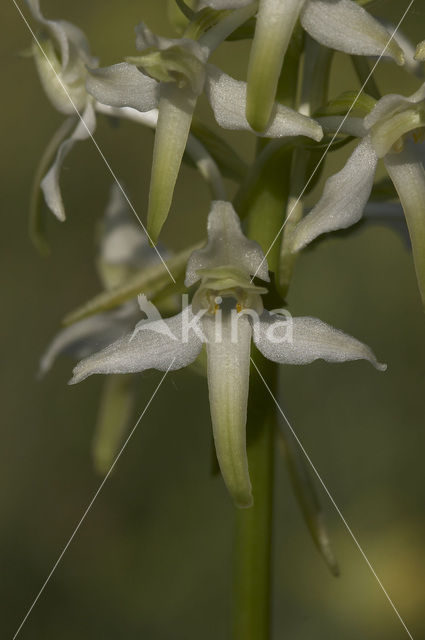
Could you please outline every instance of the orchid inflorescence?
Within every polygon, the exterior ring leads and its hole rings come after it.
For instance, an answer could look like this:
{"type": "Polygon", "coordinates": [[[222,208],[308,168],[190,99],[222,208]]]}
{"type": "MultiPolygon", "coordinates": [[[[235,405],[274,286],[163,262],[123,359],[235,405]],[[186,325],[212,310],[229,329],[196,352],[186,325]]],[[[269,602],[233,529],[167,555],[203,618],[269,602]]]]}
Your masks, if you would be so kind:
{"type": "MultiPolygon", "coordinates": [[[[136,55],[127,56],[108,67],[99,66],[81,29],[65,21],[45,19],[37,0],[26,2],[40,30],[42,50],[34,43],[33,54],[44,90],[52,105],[67,117],[68,130],[57,137],[56,156],[39,182],[47,207],[62,221],[66,218],[60,187],[61,168],[74,143],[94,135],[97,116],[112,115],[155,129],[146,232],[134,220],[121,191],[115,184],[105,215],[98,264],[104,291],[68,318],[69,326],[58,334],[42,359],[41,372],[47,372],[58,354],[69,353],[78,360],[71,383],[76,384],[92,374],[106,374],[119,385],[119,374],[132,374],[149,369],[165,371],[191,366],[207,376],[215,449],[222,476],[237,507],[250,507],[253,503],[246,447],[246,428],[252,342],[265,359],[281,364],[307,364],[318,359],[335,362],[365,359],[382,372],[385,368],[366,345],[316,318],[290,317],[285,300],[297,254],[321,234],[352,226],[368,213],[368,202],[374,191],[377,163],[382,160],[397,193],[407,221],[420,293],[425,304],[425,181],[423,144],[425,139],[425,82],[410,96],[345,94],[328,103],[327,88],[333,51],[339,51],[367,63],[379,57],[396,64],[423,83],[424,42],[415,49],[401,33],[367,12],[366,3],[347,0],[207,0],[188,2],[172,0],[176,34],[172,39],[154,34],[143,21],[136,28],[136,55]],[[206,241],[177,254],[160,250],[184,285],[173,287],[153,248],[168,217],[181,162],[189,157],[210,187],[212,196],[206,241]],[[322,194],[312,209],[304,214],[304,198],[296,197],[309,177],[308,168],[329,142],[328,151],[358,139],[345,165],[325,182],[322,194]],[[223,42],[252,38],[246,82],[233,78],[209,60],[223,42]],[[221,136],[220,129],[243,130],[257,137],[257,155],[249,168],[221,136]],[[214,130],[200,124],[195,114],[200,95],[205,94],[217,124],[214,130]],[[233,204],[229,201],[225,177],[239,184],[233,204]],[[271,293],[280,309],[265,309],[263,302],[271,293]],[[180,310],[176,293],[185,293],[186,304],[180,310]]],[[[98,433],[99,447],[105,455],[98,465],[105,470],[112,460],[116,443],[108,447],[98,433]]],[[[382,222],[395,202],[382,201],[377,206],[382,222]]],[[[34,234],[41,233],[35,221],[34,234]]]]}

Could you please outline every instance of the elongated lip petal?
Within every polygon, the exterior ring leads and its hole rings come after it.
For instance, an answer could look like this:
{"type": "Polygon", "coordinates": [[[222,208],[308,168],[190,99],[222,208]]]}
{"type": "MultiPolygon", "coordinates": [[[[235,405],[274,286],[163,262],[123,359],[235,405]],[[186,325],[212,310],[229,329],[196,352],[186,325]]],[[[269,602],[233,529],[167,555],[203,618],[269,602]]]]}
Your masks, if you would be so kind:
{"type": "Polygon", "coordinates": [[[208,242],[204,247],[193,252],[187,265],[185,284],[189,287],[201,278],[200,271],[207,269],[213,269],[223,267],[234,267],[249,275],[257,274],[259,278],[269,282],[268,267],[261,248],[257,243],[245,237],[242,231],[240,221],[230,202],[214,201],[208,219],[208,242]]]}
{"type": "MultiPolygon", "coordinates": [[[[247,93],[247,84],[236,80],[213,65],[208,65],[205,92],[214,113],[215,118],[220,126],[227,129],[253,131],[245,116],[247,93]]],[[[322,127],[312,119],[282,105],[275,103],[272,109],[269,124],[260,135],[272,138],[277,138],[301,135],[320,141],[323,136],[322,127]]]]}
{"type": "Polygon", "coordinates": [[[93,134],[96,124],[96,117],[91,101],[88,101],[83,114],[71,136],[63,142],[59,147],[53,164],[41,182],[40,186],[43,192],[46,203],[49,208],[60,221],[64,221],[66,217],[64,206],[59,183],[62,166],[65,159],[77,141],[81,141],[88,138],[93,134]]]}
{"type": "Polygon", "coordinates": [[[246,117],[254,131],[264,131],[269,123],[273,109],[278,81],[283,61],[291,36],[294,27],[304,3],[304,0],[260,0],[256,23],[255,33],[251,48],[248,70],[248,85],[246,107],[246,117]]]}
{"type": "Polygon", "coordinates": [[[183,89],[173,85],[161,83],[161,96],[159,104],[159,114],[155,138],[150,187],[147,226],[148,233],[151,239],[155,243],[166,220],[170,209],[174,191],[183,155],[188,138],[197,98],[189,88],[183,89]]]}
{"type": "Polygon", "coordinates": [[[193,315],[189,306],[179,314],[162,321],[163,324],[170,333],[158,332],[147,327],[135,333],[131,332],[99,352],[83,360],[75,367],[73,377],[68,384],[75,384],[94,374],[129,373],[141,372],[148,369],[167,370],[173,361],[171,369],[176,370],[191,364],[199,354],[202,346],[202,340],[193,330],[185,336],[183,330],[183,323],[193,321],[193,315]]]}
{"type": "Polygon", "coordinates": [[[150,111],[158,106],[159,96],[159,83],[141,72],[134,65],[124,62],[107,67],[96,69],[89,69],[86,84],[86,89],[95,99],[104,104],[116,107],[131,107],[143,112],[150,111]]]}
{"type": "Polygon", "coordinates": [[[351,54],[371,56],[385,56],[393,58],[399,64],[404,64],[404,56],[401,48],[381,23],[371,16],[367,11],[351,0],[308,0],[301,14],[301,23],[305,30],[316,40],[328,47],[351,54]]]}
{"type": "Polygon", "coordinates": [[[372,189],[377,163],[377,156],[371,145],[369,137],[365,137],[358,145],[341,171],[332,176],[326,181],[322,196],[311,212],[295,227],[290,239],[292,251],[297,251],[311,242],[321,234],[349,227],[359,221],[372,189]]]}
{"type": "Polygon", "coordinates": [[[247,317],[237,318],[237,340],[232,342],[231,314],[224,315],[220,326],[221,336],[217,340],[216,325],[214,318],[206,317],[202,320],[207,342],[207,371],[211,417],[217,457],[223,478],[229,492],[238,507],[248,508],[253,504],[246,449],[246,424],[249,383],[251,326],[247,317]]]}
{"type": "Polygon", "coordinates": [[[387,365],[378,362],[375,356],[369,347],[351,336],[341,331],[336,329],[316,318],[309,317],[287,318],[264,311],[258,323],[254,328],[254,342],[261,353],[270,360],[283,364],[295,364],[299,365],[308,364],[319,359],[336,363],[363,359],[369,361],[378,371],[386,371],[387,365]]]}

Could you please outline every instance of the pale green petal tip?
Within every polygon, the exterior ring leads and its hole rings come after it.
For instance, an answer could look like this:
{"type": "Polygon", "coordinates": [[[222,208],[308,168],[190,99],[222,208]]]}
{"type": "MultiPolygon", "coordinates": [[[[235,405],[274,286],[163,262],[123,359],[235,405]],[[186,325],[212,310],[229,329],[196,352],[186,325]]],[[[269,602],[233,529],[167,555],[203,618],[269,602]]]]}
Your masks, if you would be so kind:
{"type": "Polygon", "coordinates": [[[155,246],[157,243],[164,224],[168,216],[170,206],[164,203],[164,198],[159,195],[157,198],[155,194],[150,196],[147,220],[147,232],[151,246],[155,246]]]}
{"type": "Polygon", "coordinates": [[[417,45],[416,51],[414,56],[415,60],[421,61],[425,61],[425,40],[424,40],[417,45]]]}

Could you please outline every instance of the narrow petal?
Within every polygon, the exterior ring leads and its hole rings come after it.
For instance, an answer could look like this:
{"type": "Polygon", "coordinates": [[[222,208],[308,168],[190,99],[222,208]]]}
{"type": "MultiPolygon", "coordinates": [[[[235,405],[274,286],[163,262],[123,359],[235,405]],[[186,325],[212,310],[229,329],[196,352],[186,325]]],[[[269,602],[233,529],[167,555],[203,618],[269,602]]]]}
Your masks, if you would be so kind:
{"type": "Polygon", "coordinates": [[[40,185],[47,205],[57,218],[62,221],[66,219],[64,206],[61,194],[59,182],[61,169],[64,161],[76,142],[84,140],[91,136],[95,130],[96,122],[95,113],[92,104],[88,101],[82,117],[79,121],[77,126],[71,136],[61,144],[56,155],[55,161],[43,179],[40,185]]]}
{"type": "Polygon", "coordinates": [[[110,344],[128,332],[137,317],[137,305],[129,303],[123,309],[99,314],[86,318],[60,331],[54,338],[41,358],[39,370],[39,376],[44,376],[52,366],[58,356],[67,355],[77,360],[88,356],[110,344]]]}
{"type": "Polygon", "coordinates": [[[207,371],[211,417],[217,457],[225,484],[238,507],[248,507],[252,505],[252,497],[246,449],[246,425],[250,362],[251,326],[247,317],[237,318],[237,339],[232,341],[231,313],[223,313],[221,327],[221,339],[217,339],[215,319],[210,317],[203,319],[203,327],[207,340],[207,371]]]}
{"type": "Polygon", "coordinates": [[[115,107],[131,107],[141,112],[146,112],[157,107],[159,99],[159,83],[141,72],[134,65],[125,62],[98,69],[90,69],[88,75],[86,83],[86,89],[97,100],[101,103],[115,107]]]}
{"type": "Polygon", "coordinates": [[[297,251],[304,247],[321,234],[349,227],[359,221],[372,189],[377,163],[377,158],[368,138],[364,138],[356,148],[341,171],[331,177],[326,181],[322,197],[313,209],[295,228],[291,238],[292,250],[297,251]]]}
{"type": "Polygon", "coordinates": [[[246,238],[242,231],[240,221],[230,202],[214,201],[208,219],[208,242],[204,247],[193,252],[187,265],[185,284],[189,287],[200,279],[199,270],[228,266],[232,265],[251,276],[255,274],[261,279],[269,281],[268,268],[263,252],[259,245],[255,242],[246,238]]]}
{"type": "Polygon", "coordinates": [[[147,226],[148,232],[153,242],[156,242],[170,209],[175,185],[189,133],[194,110],[196,103],[196,97],[191,90],[180,88],[173,84],[163,83],[161,87],[161,96],[159,104],[159,114],[154,147],[151,177],[147,226]]]}
{"type": "Polygon", "coordinates": [[[404,63],[403,51],[394,39],[390,40],[390,34],[381,24],[359,5],[350,0],[309,0],[305,5],[301,15],[301,22],[305,30],[314,38],[326,46],[346,53],[371,56],[381,56],[385,48],[384,56],[392,57],[399,65],[404,63]]]}
{"type": "Polygon", "coordinates": [[[406,144],[405,149],[400,153],[388,154],[385,159],[385,165],[397,191],[405,214],[410,236],[416,273],[422,300],[425,307],[425,171],[415,148],[414,144],[406,144]]]}
{"type": "MultiPolygon", "coordinates": [[[[205,92],[213,110],[215,118],[220,126],[226,129],[243,130],[253,131],[246,118],[245,113],[247,94],[247,84],[236,80],[213,65],[208,65],[205,92]]],[[[269,125],[260,135],[273,138],[302,135],[318,141],[323,137],[322,129],[314,120],[280,104],[275,103],[272,110],[269,125]]]]}
{"type": "Polygon", "coordinates": [[[262,315],[260,321],[254,329],[254,341],[257,347],[266,358],[282,364],[308,364],[319,359],[334,363],[363,359],[367,360],[377,369],[381,371],[386,370],[386,365],[379,363],[370,348],[356,339],[336,329],[316,318],[306,317],[292,318],[290,325],[292,330],[288,331],[288,322],[287,318],[283,321],[281,315],[272,315],[266,311],[262,315]]]}
{"type": "Polygon", "coordinates": [[[202,346],[202,341],[194,331],[188,335],[188,340],[184,339],[182,325],[185,320],[192,321],[193,316],[189,307],[181,313],[163,321],[165,327],[174,337],[162,332],[151,330],[146,324],[146,328],[135,333],[130,333],[101,351],[83,360],[75,367],[70,384],[75,384],[94,374],[129,373],[140,372],[149,369],[156,369],[164,372],[171,366],[171,370],[179,369],[192,363],[198,355],[202,346]]]}
{"type": "Polygon", "coordinates": [[[246,118],[255,131],[264,131],[269,123],[274,105],[278,81],[286,51],[295,25],[305,0],[260,0],[256,23],[255,33],[251,48],[248,70],[248,84],[246,110],[246,118]]]}

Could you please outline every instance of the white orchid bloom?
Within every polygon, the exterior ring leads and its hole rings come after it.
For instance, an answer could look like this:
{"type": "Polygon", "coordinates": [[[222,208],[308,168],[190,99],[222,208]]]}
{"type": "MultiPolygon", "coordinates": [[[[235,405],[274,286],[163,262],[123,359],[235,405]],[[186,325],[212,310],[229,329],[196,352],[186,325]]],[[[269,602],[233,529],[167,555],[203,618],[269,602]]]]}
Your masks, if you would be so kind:
{"type": "Polygon", "coordinates": [[[300,19],[302,27],[318,42],[330,48],[350,54],[369,56],[377,56],[384,55],[393,59],[399,64],[403,64],[404,60],[403,51],[394,38],[390,41],[390,35],[383,25],[352,0],[259,0],[256,28],[251,50],[248,73],[247,118],[253,128],[258,131],[263,131],[269,123],[283,61],[296,23],[300,19]]]}
{"type": "MultiPolygon", "coordinates": [[[[98,65],[97,58],[91,56],[88,42],[83,32],[73,24],[62,20],[47,20],[41,12],[39,0],[26,0],[34,18],[40,26],[42,33],[40,38],[42,49],[35,43],[31,47],[42,85],[53,106],[62,113],[69,116],[71,126],[76,121],[71,135],[61,142],[57,149],[55,160],[40,184],[47,206],[59,220],[64,221],[66,216],[60,188],[60,176],[63,163],[76,142],[85,140],[92,136],[96,127],[96,112],[110,116],[131,120],[152,128],[156,128],[158,117],[157,108],[142,114],[138,109],[129,107],[121,109],[97,101],[86,90],[86,80],[89,68],[93,71],[98,65]]],[[[187,152],[200,172],[210,185],[214,197],[224,197],[224,188],[221,176],[215,162],[202,144],[191,134],[187,146],[187,152]]],[[[131,77],[123,71],[123,81],[131,83],[131,77]]]]}
{"type": "MultiPolygon", "coordinates": [[[[104,215],[99,257],[97,261],[98,272],[105,288],[110,289],[123,282],[137,270],[149,267],[159,261],[157,253],[150,247],[146,235],[136,222],[118,186],[114,184],[111,189],[110,199],[104,215]]],[[[97,351],[128,332],[140,316],[140,311],[136,300],[128,302],[115,310],[103,312],[83,319],[61,330],[54,338],[41,359],[39,374],[44,375],[52,366],[59,355],[68,355],[78,360],[97,351]]]]}
{"type": "MultiPolygon", "coordinates": [[[[145,112],[158,107],[159,113],[155,139],[148,210],[148,233],[155,242],[168,214],[197,99],[204,90],[220,126],[230,129],[252,130],[245,118],[246,84],[235,80],[207,62],[209,56],[220,39],[224,39],[228,31],[221,32],[215,41],[210,30],[197,41],[186,39],[167,39],[156,36],[142,23],[136,29],[136,46],[141,52],[141,56],[129,58],[127,62],[91,71],[87,81],[87,89],[98,101],[116,107],[130,107],[145,112]]],[[[262,134],[268,137],[278,137],[302,135],[320,141],[323,131],[313,120],[281,105],[275,104],[269,126],[262,134]]],[[[253,7],[248,8],[239,10],[245,19],[253,7]]]]}
{"type": "MultiPolygon", "coordinates": [[[[343,126],[343,130],[363,137],[342,170],[327,180],[322,197],[310,213],[295,228],[291,240],[293,250],[298,251],[323,233],[349,227],[359,221],[372,189],[378,160],[383,159],[389,175],[398,193],[408,225],[417,277],[422,299],[425,304],[425,173],[422,160],[425,137],[425,83],[419,90],[409,97],[393,94],[382,97],[362,122],[355,118],[348,118],[343,126]]],[[[339,118],[329,118],[321,120],[324,125],[337,124],[339,118]]]]}
{"type": "Polygon", "coordinates": [[[229,202],[218,201],[213,203],[208,222],[208,241],[204,248],[194,252],[188,262],[185,281],[187,286],[200,283],[190,306],[185,307],[181,313],[168,319],[143,325],[98,353],[80,362],[75,369],[71,384],[78,383],[93,374],[103,374],[137,372],[152,368],[163,371],[180,369],[193,363],[206,343],[207,370],[211,416],[217,456],[223,477],[230,493],[238,506],[247,507],[253,504],[246,452],[246,422],[250,367],[251,339],[264,357],[281,364],[306,364],[318,359],[334,362],[365,359],[379,370],[385,370],[385,365],[379,364],[369,348],[357,340],[316,319],[307,317],[293,319],[283,313],[263,311],[262,296],[267,290],[252,283],[251,276],[255,274],[264,281],[269,280],[267,265],[261,247],[243,235],[239,219],[229,202]],[[158,331],[158,323],[162,323],[164,330],[158,331]]]}

